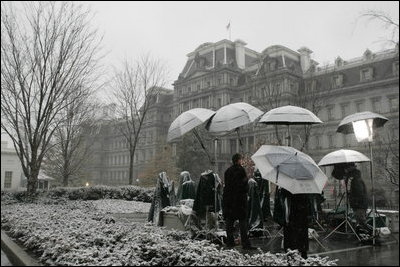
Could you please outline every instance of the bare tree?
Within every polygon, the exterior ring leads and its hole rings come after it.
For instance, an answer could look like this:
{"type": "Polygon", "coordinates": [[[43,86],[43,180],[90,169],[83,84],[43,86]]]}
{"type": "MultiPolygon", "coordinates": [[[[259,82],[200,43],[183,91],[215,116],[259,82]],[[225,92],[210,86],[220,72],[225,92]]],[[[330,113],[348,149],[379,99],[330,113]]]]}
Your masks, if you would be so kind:
{"type": "Polygon", "coordinates": [[[147,113],[152,104],[156,102],[160,91],[166,85],[167,79],[167,70],[165,65],[158,59],[153,58],[150,54],[146,54],[139,57],[135,62],[131,63],[125,60],[121,70],[116,70],[114,78],[114,91],[113,96],[117,106],[118,119],[115,125],[126,141],[129,152],[129,184],[132,185],[134,180],[133,173],[134,157],[142,128],[144,124],[147,113]]]}
{"type": "MultiPolygon", "coordinates": [[[[270,69],[269,65],[271,58],[267,57],[258,61],[258,69],[255,75],[253,85],[253,93],[255,96],[255,100],[258,107],[265,111],[268,111],[275,108],[280,107],[284,100],[283,92],[281,87],[276,84],[276,80],[272,79],[273,74],[269,73],[274,69],[270,69]]],[[[277,141],[278,145],[282,145],[283,141],[279,133],[278,125],[273,125],[274,129],[275,137],[277,141]]]]}
{"type": "MultiPolygon", "coordinates": [[[[316,67],[315,65],[311,67],[309,76],[300,84],[300,88],[295,96],[294,101],[297,106],[305,108],[309,110],[318,116],[320,112],[323,108],[325,106],[326,102],[330,95],[332,90],[336,86],[334,78],[337,73],[334,66],[330,71],[329,66],[324,66],[318,70],[318,75],[316,72],[316,67]]],[[[300,145],[299,150],[303,151],[308,149],[309,142],[313,127],[313,124],[306,124],[301,127],[302,129],[298,135],[300,138],[300,145]]]]}
{"type": "Polygon", "coordinates": [[[51,142],[52,146],[45,155],[44,162],[44,168],[45,172],[61,181],[63,186],[69,186],[69,182],[72,177],[76,178],[80,176],[84,166],[90,162],[93,151],[92,147],[100,127],[95,113],[99,110],[99,106],[88,102],[92,94],[87,94],[71,103],[66,109],[60,112],[65,119],[63,123],[59,125],[54,134],[54,137],[51,142]]]}
{"type": "Polygon", "coordinates": [[[376,143],[377,147],[374,151],[374,156],[376,163],[381,168],[377,168],[378,176],[386,178],[385,180],[398,187],[399,185],[399,152],[398,148],[399,142],[398,136],[391,134],[387,131],[381,131],[381,133],[377,134],[376,143]]]}
{"type": "Polygon", "coordinates": [[[171,157],[172,153],[172,149],[171,146],[166,144],[167,143],[162,143],[155,156],[146,166],[141,174],[139,174],[140,182],[140,186],[147,186],[151,187],[156,185],[156,179],[161,171],[165,171],[172,182],[172,179],[176,184],[178,181],[178,170],[175,160],[171,157]]]}
{"type": "Polygon", "coordinates": [[[362,18],[367,18],[369,22],[370,21],[377,21],[382,24],[383,29],[390,32],[390,37],[385,40],[384,41],[384,42],[388,42],[394,44],[398,44],[399,40],[399,22],[394,19],[388,14],[382,11],[376,10],[368,10],[368,11],[364,13],[359,17],[362,18]]]}
{"type": "Polygon", "coordinates": [[[27,192],[29,196],[33,196],[37,187],[37,179],[44,156],[50,147],[50,142],[54,133],[65,120],[62,113],[66,109],[85,92],[96,79],[95,75],[98,65],[101,38],[98,38],[98,33],[89,26],[90,12],[82,7],[71,2],[33,2],[18,4],[24,6],[22,10],[18,9],[17,4],[1,2],[1,92],[2,96],[1,107],[1,127],[10,136],[22,165],[23,172],[27,179],[27,192]]]}

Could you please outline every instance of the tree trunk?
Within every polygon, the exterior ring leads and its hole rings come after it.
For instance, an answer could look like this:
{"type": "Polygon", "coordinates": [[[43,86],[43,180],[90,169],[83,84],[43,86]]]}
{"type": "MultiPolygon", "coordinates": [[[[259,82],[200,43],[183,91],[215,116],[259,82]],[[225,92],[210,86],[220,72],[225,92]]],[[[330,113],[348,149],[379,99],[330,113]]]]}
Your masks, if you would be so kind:
{"type": "Polygon", "coordinates": [[[27,193],[28,197],[33,197],[35,196],[38,184],[38,179],[39,169],[32,169],[31,167],[31,172],[29,176],[27,178],[27,193]]]}
{"type": "Polygon", "coordinates": [[[129,185],[133,185],[133,167],[134,159],[134,155],[132,152],[130,156],[129,169],[129,185]]]}
{"type": "Polygon", "coordinates": [[[64,187],[68,187],[69,179],[69,175],[65,174],[63,176],[63,185],[64,187]]]}
{"type": "MultiPolygon", "coordinates": [[[[68,166],[69,164],[67,160],[64,161],[63,172],[63,186],[66,187],[68,186],[69,179],[69,175],[67,170],[69,169],[68,166]]],[[[64,160],[66,158],[65,154],[64,156],[64,160]]]]}

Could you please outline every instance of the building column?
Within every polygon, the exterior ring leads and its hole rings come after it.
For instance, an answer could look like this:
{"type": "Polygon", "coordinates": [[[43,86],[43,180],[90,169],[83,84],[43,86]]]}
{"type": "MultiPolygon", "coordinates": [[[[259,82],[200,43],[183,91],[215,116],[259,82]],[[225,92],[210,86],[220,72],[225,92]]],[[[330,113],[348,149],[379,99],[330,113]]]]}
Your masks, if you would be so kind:
{"type": "Polygon", "coordinates": [[[224,43],[224,64],[227,64],[226,51],[226,43],[224,43]]]}
{"type": "Polygon", "coordinates": [[[215,68],[215,45],[213,48],[213,63],[212,68],[215,68]]]}

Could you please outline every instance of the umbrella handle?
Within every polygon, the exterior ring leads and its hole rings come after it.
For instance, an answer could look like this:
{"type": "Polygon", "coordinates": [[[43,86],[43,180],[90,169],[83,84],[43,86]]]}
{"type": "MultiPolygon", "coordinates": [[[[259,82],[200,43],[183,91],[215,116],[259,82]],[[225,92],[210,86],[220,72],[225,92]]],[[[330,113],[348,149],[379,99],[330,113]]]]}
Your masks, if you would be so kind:
{"type": "Polygon", "coordinates": [[[279,170],[279,166],[278,164],[277,168],[276,181],[276,185],[278,182],[279,170]]]}
{"type": "Polygon", "coordinates": [[[243,143],[239,132],[239,128],[240,127],[236,128],[237,137],[239,142],[240,150],[241,153],[243,153],[243,143]]]}

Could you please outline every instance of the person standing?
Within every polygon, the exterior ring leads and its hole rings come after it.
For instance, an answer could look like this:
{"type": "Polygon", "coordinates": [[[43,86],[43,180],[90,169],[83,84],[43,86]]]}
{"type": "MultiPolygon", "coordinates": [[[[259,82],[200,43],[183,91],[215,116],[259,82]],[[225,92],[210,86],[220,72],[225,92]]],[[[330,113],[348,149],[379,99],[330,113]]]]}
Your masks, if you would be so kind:
{"type": "Polygon", "coordinates": [[[255,249],[255,247],[251,246],[248,235],[247,211],[248,191],[248,178],[245,170],[242,166],[242,162],[243,158],[241,154],[238,153],[232,156],[232,161],[233,165],[226,170],[224,176],[225,185],[223,191],[223,215],[225,220],[226,226],[227,241],[226,243],[227,247],[234,247],[234,221],[239,220],[241,242],[243,249],[255,249]]]}
{"type": "Polygon", "coordinates": [[[283,188],[279,188],[282,200],[284,204],[285,221],[283,222],[284,234],[284,250],[290,249],[293,250],[298,250],[303,258],[306,259],[309,246],[308,233],[308,224],[309,202],[309,195],[305,194],[293,194],[283,188]]]}
{"type": "Polygon", "coordinates": [[[353,210],[357,223],[363,227],[367,229],[366,220],[366,213],[368,206],[368,202],[366,186],[363,180],[362,180],[360,171],[356,167],[354,163],[349,163],[345,168],[345,175],[351,182],[349,196],[349,202],[350,206],[353,210]]]}

